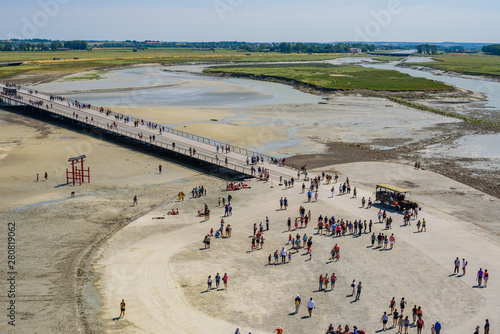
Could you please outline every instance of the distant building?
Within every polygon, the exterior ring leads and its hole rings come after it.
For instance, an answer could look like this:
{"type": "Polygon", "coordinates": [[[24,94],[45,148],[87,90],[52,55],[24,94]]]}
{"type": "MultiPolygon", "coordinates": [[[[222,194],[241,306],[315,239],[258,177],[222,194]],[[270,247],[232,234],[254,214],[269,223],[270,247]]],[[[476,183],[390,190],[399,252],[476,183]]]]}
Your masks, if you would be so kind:
{"type": "Polygon", "coordinates": [[[350,48],[351,53],[360,53],[363,51],[359,48],[350,48]]]}

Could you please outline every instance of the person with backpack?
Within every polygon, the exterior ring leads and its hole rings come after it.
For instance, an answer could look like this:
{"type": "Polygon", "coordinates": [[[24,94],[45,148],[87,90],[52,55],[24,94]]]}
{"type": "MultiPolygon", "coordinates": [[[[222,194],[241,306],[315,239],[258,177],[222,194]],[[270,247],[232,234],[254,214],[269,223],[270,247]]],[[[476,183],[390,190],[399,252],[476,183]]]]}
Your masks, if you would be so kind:
{"type": "Polygon", "coordinates": [[[297,295],[297,297],[295,299],[295,313],[297,314],[299,310],[301,302],[301,299],[299,295],[297,295]]]}
{"type": "Polygon", "coordinates": [[[420,316],[416,322],[417,334],[421,334],[422,333],[422,329],[426,328],[425,327],[425,325],[423,320],[420,316]]]}
{"type": "Polygon", "coordinates": [[[396,301],[395,303],[395,297],[392,297],[392,299],[389,306],[390,307],[391,315],[394,311],[395,305],[396,301]]]}

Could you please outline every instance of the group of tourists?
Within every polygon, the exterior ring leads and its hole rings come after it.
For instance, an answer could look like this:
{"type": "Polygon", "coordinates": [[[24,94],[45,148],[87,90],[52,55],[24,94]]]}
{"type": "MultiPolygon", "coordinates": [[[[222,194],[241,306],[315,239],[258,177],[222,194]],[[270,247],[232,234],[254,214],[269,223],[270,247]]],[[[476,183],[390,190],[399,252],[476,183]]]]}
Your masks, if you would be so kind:
{"type": "Polygon", "coordinates": [[[328,291],[328,287],[329,283],[331,287],[330,290],[330,291],[334,290],[337,279],[337,276],[333,272],[330,277],[327,272],[324,277],[322,274],[321,274],[319,278],[319,291],[328,291]]]}
{"type": "Polygon", "coordinates": [[[226,144],[227,145],[221,144],[217,144],[216,146],[216,150],[218,154],[220,149],[221,153],[227,153],[231,152],[231,148],[230,145],[226,144]]]}
{"type": "MultiPolygon", "coordinates": [[[[212,277],[213,276],[209,275],[207,281],[207,291],[211,291],[213,288],[212,289],[213,282],[212,277]]],[[[221,278],[218,272],[215,277],[215,289],[218,290],[220,290],[219,289],[221,278]]],[[[224,285],[224,290],[227,289],[228,277],[227,273],[224,273],[224,276],[222,277],[222,281],[224,285]]]]}
{"type": "Polygon", "coordinates": [[[221,219],[220,225],[219,229],[215,232],[215,235],[214,234],[214,230],[212,227],[210,231],[210,236],[213,237],[214,235],[216,238],[223,237],[221,238],[227,237],[227,238],[231,237],[232,232],[232,228],[230,224],[229,223],[226,227],[224,219],[221,219]]]}
{"type": "MultiPolygon", "coordinates": [[[[283,246],[281,250],[277,250],[275,251],[273,256],[274,258],[274,263],[275,265],[279,264],[279,260],[281,257],[281,264],[285,264],[291,262],[292,257],[292,253],[291,251],[287,251],[283,246]]],[[[268,265],[271,265],[272,255],[270,254],[269,253],[268,260],[268,265]]]]}
{"type": "Polygon", "coordinates": [[[372,232],[371,241],[371,246],[373,249],[375,241],[377,241],[377,248],[389,249],[393,249],[393,247],[395,243],[395,238],[394,234],[391,234],[391,236],[389,236],[383,233],[379,233],[376,237],[374,232],[373,234],[372,232]]]}
{"type": "Polygon", "coordinates": [[[207,205],[206,203],[203,210],[198,210],[197,216],[200,217],[205,217],[205,220],[209,220],[210,218],[210,210],[207,205]]]}
{"type": "Polygon", "coordinates": [[[247,157],[246,162],[247,166],[248,165],[251,163],[253,165],[264,162],[264,160],[262,156],[252,156],[251,158],[247,157]]]}
{"type": "MultiPolygon", "coordinates": [[[[237,183],[235,182],[227,183],[226,186],[226,191],[233,191],[243,189],[247,189],[251,188],[248,184],[242,181],[241,181],[237,183]]],[[[219,198],[220,200],[220,197],[219,198]]]]}
{"type": "Polygon", "coordinates": [[[331,322],[326,332],[328,334],[365,334],[365,331],[359,329],[355,326],[353,326],[352,332],[351,330],[349,326],[349,325],[346,324],[345,327],[342,327],[342,325],[339,325],[336,330],[331,322]]]}
{"type": "Polygon", "coordinates": [[[192,194],[192,198],[198,198],[202,196],[206,196],[207,192],[206,188],[202,185],[201,186],[193,188],[191,192],[192,194]]]}

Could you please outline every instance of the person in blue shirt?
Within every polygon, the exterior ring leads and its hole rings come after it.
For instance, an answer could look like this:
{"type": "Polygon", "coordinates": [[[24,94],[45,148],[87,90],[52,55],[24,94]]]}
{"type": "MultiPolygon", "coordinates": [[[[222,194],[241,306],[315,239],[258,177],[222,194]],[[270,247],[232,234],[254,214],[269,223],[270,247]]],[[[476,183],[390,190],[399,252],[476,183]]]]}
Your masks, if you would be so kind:
{"type": "Polygon", "coordinates": [[[435,327],[436,334],[440,334],[441,327],[442,327],[439,321],[440,320],[436,320],[435,327]]]}
{"type": "Polygon", "coordinates": [[[297,295],[297,297],[295,299],[295,313],[297,314],[299,310],[301,302],[301,299],[299,295],[297,295]]]}

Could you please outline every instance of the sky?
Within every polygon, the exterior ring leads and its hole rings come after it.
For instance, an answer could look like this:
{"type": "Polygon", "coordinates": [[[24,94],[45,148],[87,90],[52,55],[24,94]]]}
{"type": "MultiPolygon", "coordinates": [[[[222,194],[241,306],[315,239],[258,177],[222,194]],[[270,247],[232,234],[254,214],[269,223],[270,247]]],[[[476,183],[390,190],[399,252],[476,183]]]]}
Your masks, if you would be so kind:
{"type": "Polygon", "coordinates": [[[322,42],[353,41],[370,42],[381,41],[404,42],[462,42],[500,43],[497,21],[500,13],[500,1],[496,0],[382,0],[184,0],[99,0],[38,0],[4,1],[0,15],[0,39],[18,38],[23,39],[40,38],[66,40],[119,40],[202,41],[290,42],[322,42]]]}

